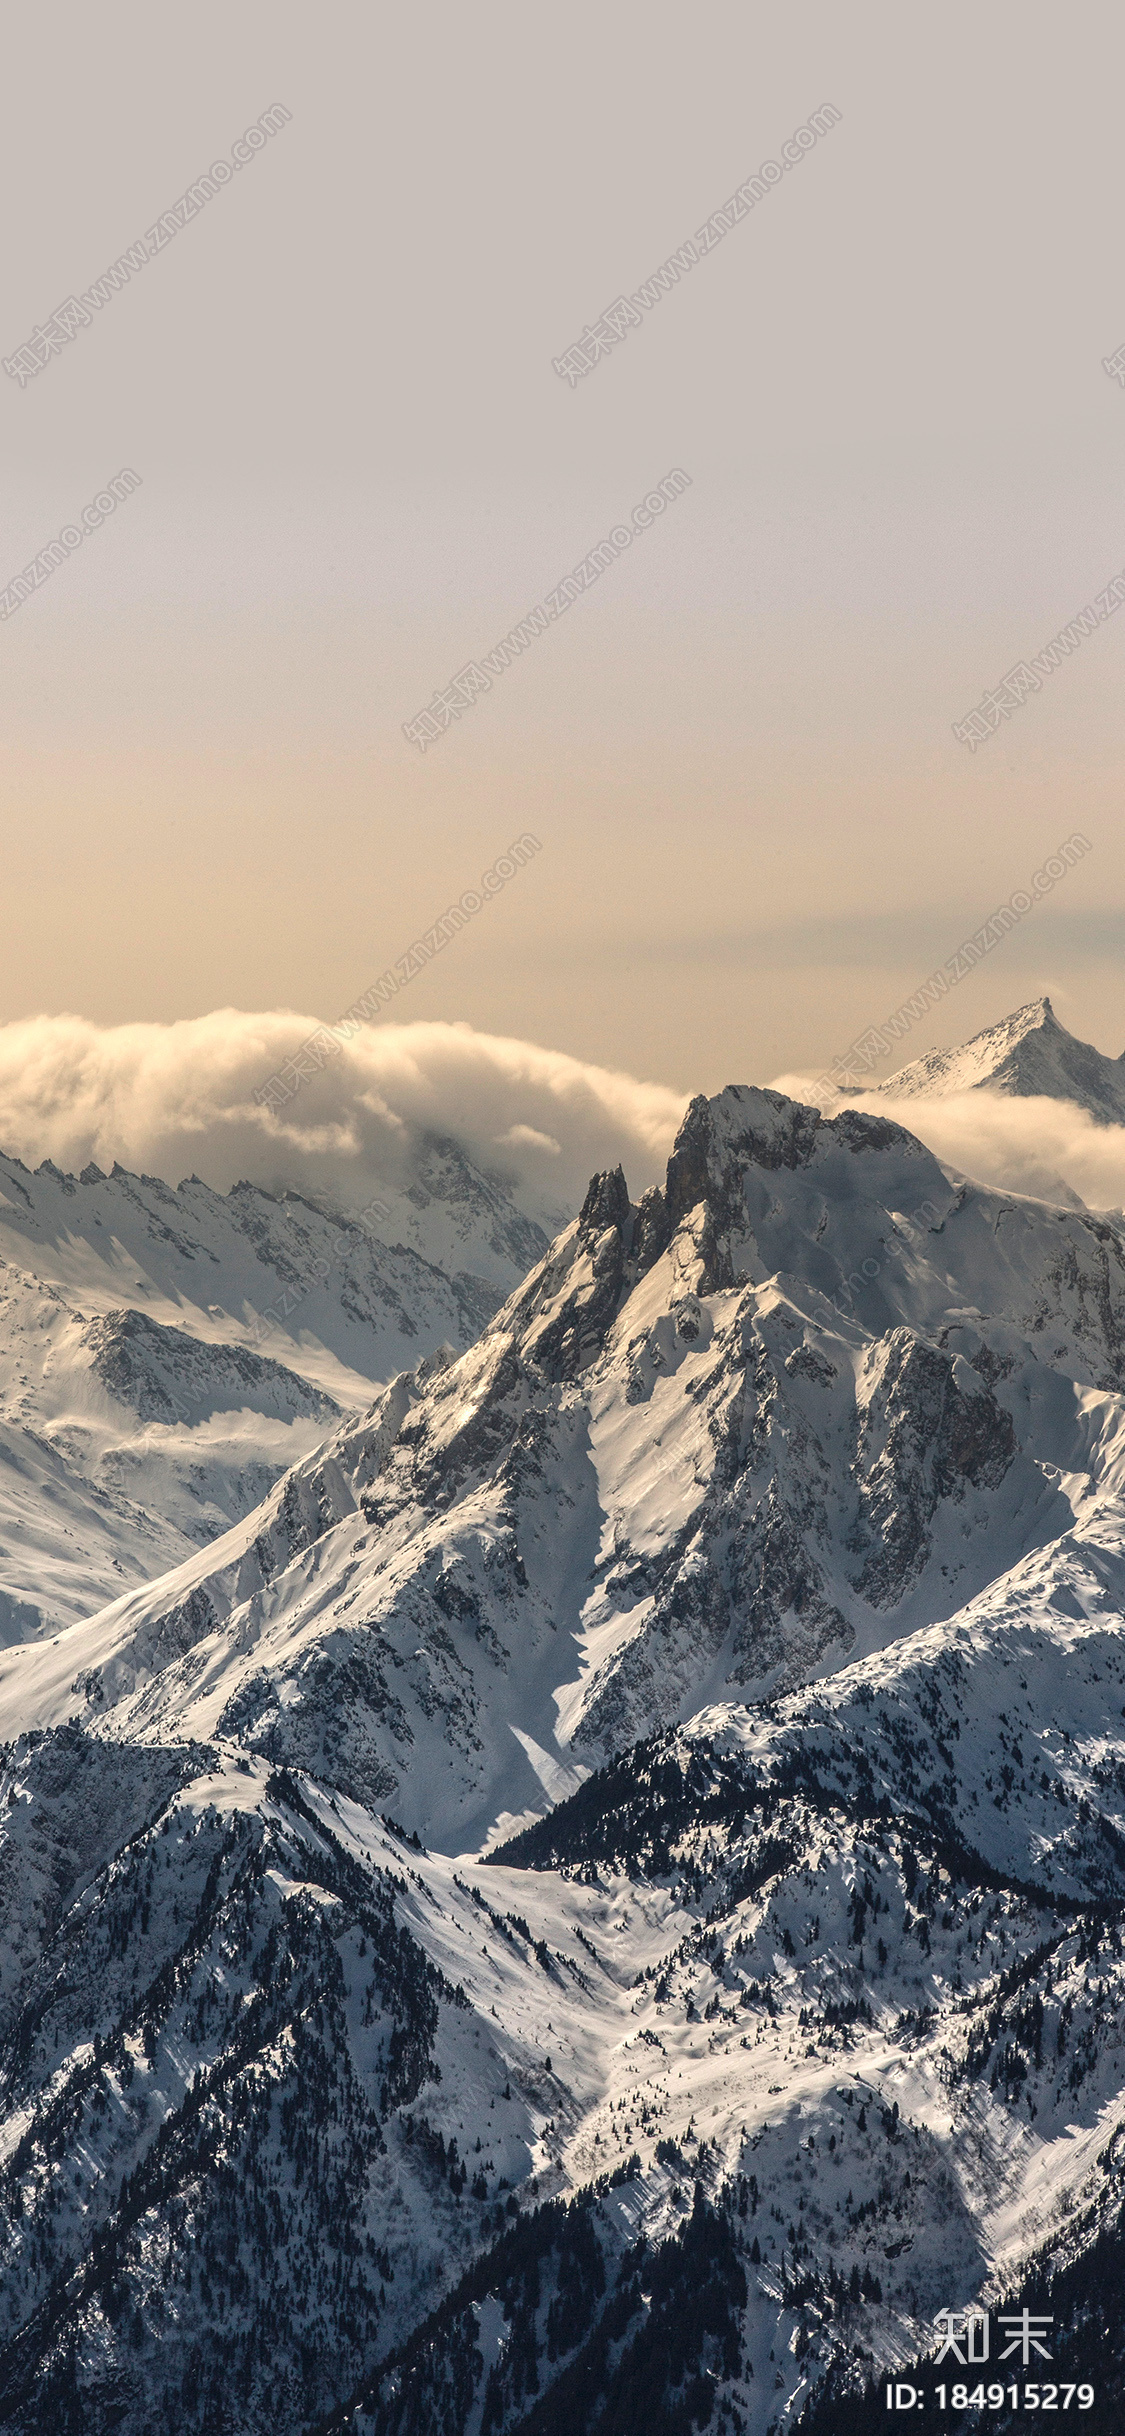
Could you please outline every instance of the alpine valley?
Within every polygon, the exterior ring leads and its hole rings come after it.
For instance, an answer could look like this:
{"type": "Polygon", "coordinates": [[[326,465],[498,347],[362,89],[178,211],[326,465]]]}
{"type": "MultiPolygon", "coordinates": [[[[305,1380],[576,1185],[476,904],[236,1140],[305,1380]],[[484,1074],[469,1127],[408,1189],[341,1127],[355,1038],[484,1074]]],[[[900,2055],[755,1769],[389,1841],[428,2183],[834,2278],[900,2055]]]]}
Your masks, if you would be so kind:
{"type": "MultiPolygon", "coordinates": [[[[410,1191],[374,1222],[289,1195],[0,1165],[0,1576],[5,1584],[0,1675],[0,2427],[27,2436],[669,2436],[858,2436],[886,2420],[886,2384],[923,2395],[913,2426],[1022,2427],[1024,2368],[934,2368],[938,2312],[987,2311],[998,2361],[1005,2315],[1050,2322],[1027,2375],[1092,2384],[1094,2436],[1125,2425],[1125,2339],[1119,2331],[1125,2175],[1125,1235],[1120,1220],[975,1185],[870,1108],[827,1117],[776,1092],[739,1085],[691,1102],[659,1189],[603,1173],[550,1245],[454,1143],[434,1142],[410,1191]],[[1002,2378],[1003,2404],[938,2411],[938,2377],[1002,2378]]],[[[1099,1122],[1118,1115],[1111,1084],[1064,1052],[1051,1010],[909,1086],[1092,1094],[1099,1122]]]]}

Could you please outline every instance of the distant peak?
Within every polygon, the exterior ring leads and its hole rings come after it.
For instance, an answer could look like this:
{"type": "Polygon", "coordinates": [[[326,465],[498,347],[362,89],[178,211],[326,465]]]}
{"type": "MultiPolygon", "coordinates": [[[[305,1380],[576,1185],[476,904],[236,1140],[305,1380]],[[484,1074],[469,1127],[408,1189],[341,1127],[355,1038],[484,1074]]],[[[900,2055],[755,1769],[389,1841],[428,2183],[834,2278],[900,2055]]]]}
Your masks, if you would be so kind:
{"type": "Polygon", "coordinates": [[[891,1097],[942,1096],[959,1091],[985,1089],[1013,1096],[1053,1098],[1080,1106],[1098,1122],[1125,1123],[1125,1086],[1121,1077],[1125,1059],[1110,1058],[1090,1044],[1077,1039],[1057,1017],[1049,997],[1045,993],[981,1030],[958,1047],[930,1051],[905,1066],[875,1090],[891,1097]]]}

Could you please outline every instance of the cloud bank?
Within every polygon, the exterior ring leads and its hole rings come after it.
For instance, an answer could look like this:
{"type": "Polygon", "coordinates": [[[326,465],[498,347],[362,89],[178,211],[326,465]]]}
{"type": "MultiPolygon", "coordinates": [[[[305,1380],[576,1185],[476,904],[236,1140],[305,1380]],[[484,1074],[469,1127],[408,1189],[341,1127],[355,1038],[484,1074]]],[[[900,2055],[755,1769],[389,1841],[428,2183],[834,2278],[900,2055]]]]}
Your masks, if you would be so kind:
{"type": "Polygon", "coordinates": [[[1049,1097],[1022,1097],[982,1088],[932,1098],[876,1093],[835,1094],[826,1092],[819,1078],[794,1074],[778,1077],[772,1087],[834,1114],[843,1106],[854,1106],[894,1120],[918,1137],[946,1164],[980,1182],[1045,1199],[1065,1198],[1067,1185],[1088,1208],[1120,1210],[1125,1204],[1125,1127],[1100,1123],[1074,1103],[1049,1097]]]}
{"type": "Polygon", "coordinates": [[[78,1017],[44,1016],[0,1025],[0,1147],[34,1167],[47,1158],[75,1173],[89,1162],[157,1174],[174,1185],[192,1171],[221,1190],[238,1180],[330,1193],[349,1206],[368,1199],[374,1186],[408,1180],[413,1151],[426,1131],[453,1135],[484,1168],[502,1175],[528,1212],[551,1220],[576,1204],[594,1170],[622,1161],[633,1193],[659,1179],[686,1101],[680,1093],[522,1041],[480,1033],[460,1022],[365,1026],[276,1112],[257,1103],[253,1094],[316,1030],[316,1019],[290,1012],[252,1013],[226,1009],[183,1022],[100,1027],[78,1017]]]}
{"type": "MultiPolygon", "coordinates": [[[[243,1177],[276,1190],[288,1185],[359,1207],[382,1185],[407,1183],[420,1138],[427,1132],[453,1135],[482,1167],[503,1177],[522,1207],[551,1226],[577,1205],[594,1170],[622,1161],[633,1195],[660,1179],[686,1101],[681,1092],[520,1040],[481,1033],[462,1023],[363,1026],[329,1063],[276,1110],[256,1103],[253,1092],[309,1039],[316,1021],[297,1013],[224,1010],[177,1023],[100,1027],[76,1016],[44,1016],[0,1025],[0,1146],[34,1167],[46,1158],[76,1173],[90,1161],[156,1174],[174,1184],[193,1171],[221,1190],[243,1177]]],[[[934,1099],[855,1093],[849,1102],[902,1122],[947,1164],[986,1183],[1051,1199],[1072,1190],[1092,1209],[1125,1207],[1125,1128],[1098,1124],[1072,1103],[976,1090],[934,1099]]],[[[778,1076],[773,1087],[833,1112],[846,1103],[807,1074],[778,1076]]]]}

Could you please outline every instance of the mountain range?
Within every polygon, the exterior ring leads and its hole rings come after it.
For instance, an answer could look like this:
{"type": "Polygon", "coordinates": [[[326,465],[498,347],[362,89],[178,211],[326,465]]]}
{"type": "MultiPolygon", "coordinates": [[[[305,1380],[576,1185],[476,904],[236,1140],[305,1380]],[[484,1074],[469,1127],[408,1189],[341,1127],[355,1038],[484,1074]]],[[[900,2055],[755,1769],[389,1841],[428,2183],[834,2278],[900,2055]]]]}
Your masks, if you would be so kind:
{"type": "Polygon", "coordinates": [[[375,1383],[444,1342],[464,1349],[547,1240],[455,1144],[430,1138],[406,1186],[389,1187],[360,1214],[246,1184],[223,1196],[193,1177],[174,1190],[158,1178],[88,1167],[79,1178],[0,1155],[0,1642],[54,1629],[179,1561],[248,1512],[343,1412],[364,1407],[375,1383]]]}
{"type": "MultiPolygon", "coordinates": [[[[22,1244],[24,1306],[3,1324],[15,1452],[51,1435],[55,1366],[85,1427],[200,1443],[242,1412],[254,1444],[293,1450],[253,1499],[229,1487],[190,1546],[87,1599],[0,1650],[0,2426],[143,2436],[156,2424],[250,2436],[617,2436],[858,2428],[890,2380],[930,2376],[937,2313],[1047,2300],[1097,2436],[1121,2424],[1123,2349],[1089,2314],[1117,2255],[1125,2162],[1125,1508],[1125,1234],[1111,1220],[955,1178],[904,1126],[866,1108],[829,1118],[777,1092],[738,1085],[690,1104],[661,1185],[633,1199],[620,1169],[594,1177],[578,1215],[544,1246],[440,1145],[412,1208],[430,1234],[396,1249],[307,1201],[3,1167],[6,1289],[22,1244]],[[316,1258],[330,1265],[265,1339],[259,1322],[316,1258]]],[[[914,1088],[1042,1090],[1043,1058],[1073,1079],[1045,1000],[914,1088]]],[[[12,1595],[42,1607],[31,1546],[12,1595]]]]}

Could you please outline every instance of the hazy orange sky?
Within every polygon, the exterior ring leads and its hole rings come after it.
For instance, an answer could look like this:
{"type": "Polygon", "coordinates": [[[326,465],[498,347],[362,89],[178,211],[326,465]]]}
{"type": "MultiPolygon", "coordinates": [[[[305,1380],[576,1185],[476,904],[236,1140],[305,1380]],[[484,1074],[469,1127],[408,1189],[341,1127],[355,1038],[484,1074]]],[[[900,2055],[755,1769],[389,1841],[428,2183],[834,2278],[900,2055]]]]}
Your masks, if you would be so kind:
{"type": "Polygon", "coordinates": [[[761,8],[381,11],[205,3],[175,22],[134,6],[27,19],[9,33],[3,355],[91,282],[275,102],[292,120],[24,389],[2,375],[5,584],[124,466],[142,485],[0,628],[6,924],[0,1020],[67,1011],[103,1024],[196,1016],[223,1005],[334,1017],[525,828],[544,851],[410,988],[409,1020],[454,1019],[690,1089],[822,1063],[890,1010],[1078,827],[1095,849],[902,1051],[958,1038],[1043,989],[1074,1031],[1123,1049],[1125,612],[1105,624],[972,756],[950,726],[1125,569],[1125,394],[1100,361],[1124,341],[1120,12],[1015,6],[761,8]],[[674,465],[692,486],[424,757],[401,724],[529,610],[674,465]],[[551,363],[619,294],[633,290],[823,103],[842,120],[575,390],[551,363]]]}

